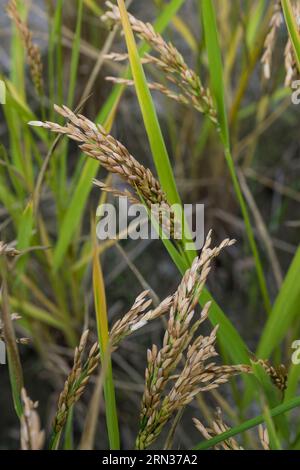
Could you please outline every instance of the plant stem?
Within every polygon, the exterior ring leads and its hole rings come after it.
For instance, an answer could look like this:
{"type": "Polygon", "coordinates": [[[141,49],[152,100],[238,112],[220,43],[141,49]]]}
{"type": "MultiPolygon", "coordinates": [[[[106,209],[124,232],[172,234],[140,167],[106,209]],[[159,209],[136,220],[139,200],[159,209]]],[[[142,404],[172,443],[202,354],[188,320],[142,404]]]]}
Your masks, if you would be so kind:
{"type": "Polygon", "coordinates": [[[271,310],[271,303],[268,292],[265,278],[259,254],[255,240],[253,231],[248,210],[244,197],[241,190],[236,171],[230,149],[228,146],[225,150],[225,156],[234,188],[240,207],[244,221],[250,247],[252,251],[254,258],[258,280],[266,311],[269,314],[271,310]]]}
{"type": "Polygon", "coordinates": [[[104,282],[101,266],[97,252],[96,229],[94,222],[92,225],[94,242],[93,269],[93,285],[95,306],[99,344],[101,355],[102,368],[105,370],[104,389],[104,393],[106,414],[106,419],[109,441],[111,450],[120,450],[120,442],[115,391],[113,378],[111,358],[109,344],[109,336],[106,301],[104,282]]]}
{"type": "MultiPolygon", "coordinates": [[[[229,430],[197,445],[194,449],[197,450],[205,450],[215,446],[221,442],[237,435],[252,428],[257,426],[265,421],[265,415],[260,415],[247,421],[246,421],[240,425],[229,430]]],[[[296,407],[300,405],[300,395],[286,403],[284,403],[270,410],[270,416],[275,417],[281,415],[281,414],[291,410],[296,407]]]]}

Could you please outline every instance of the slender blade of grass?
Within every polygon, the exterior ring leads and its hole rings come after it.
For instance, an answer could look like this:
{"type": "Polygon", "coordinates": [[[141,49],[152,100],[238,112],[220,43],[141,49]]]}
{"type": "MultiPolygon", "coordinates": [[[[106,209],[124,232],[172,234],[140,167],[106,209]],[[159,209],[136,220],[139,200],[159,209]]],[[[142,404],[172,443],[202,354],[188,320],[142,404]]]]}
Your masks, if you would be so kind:
{"type": "MultiPolygon", "coordinates": [[[[19,224],[18,231],[17,248],[21,251],[26,249],[30,247],[30,244],[32,236],[32,232],[34,223],[33,202],[31,199],[26,206],[21,216],[19,224]]],[[[27,255],[23,255],[18,261],[16,266],[18,274],[19,275],[23,273],[25,269],[28,257],[27,255]]]]}
{"type": "Polygon", "coordinates": [[[95,12],[95,15],[100,16],[103,14],[103,9],[99,7],[96,1],[94,0],[84,0],[84,3],[88,9],[89,8],[94,14],[95,12]]]}
{"type": "MultiPolygon", "coordinates": [[[[161,130],[156,111],[144,72],[132,29],[130,23],[124,0],[118,0],[118,4],[130,62],[131,70],[135,85],[135,88],[139,103],[153,158],[160,182],[170,204],[181,204],[181,200],[178,192],[169,157],[161,130]]],[[[183,214],[182,221],[183,244],[186,238],[191,239],[188,235],[188,225],[183,214]]],[[[196,250],[188,250],[185,254],[191,262],[196,256],[196,250]]]]}
{"type": "Polygon", "coordinates": [[[120,442],[115,394],[113,379],[112,367],[109,348],[109,335],[107,313],[105,290],[103,276],[98,254],[97,253],[96,230],[94,223],[92,227],[94,243],[93,266],[93,286],[95,307],[97,326],[99,345],[101,353],[102,367],[105,365],[104,394],[105,400],[106,419],[109,441],[111,450],[116,450],[120,449],[120,442]]]}
{"type": "MultiPolygon", "coordinates": [[[[199,301],[202,307],[208,302],[211,302],[209,318],[213,326],[219,325],[217,336],[222,346],[227,351],[233,362],[237,364],[241,363],[246,364],[250,364],[248,349],[238,332],[207,289],[204,288],[200,297],[199,301]]],[[[162,231],[156,220],[152,216],[151,221],[155,229],[159,235],[169,255],[181,274],[184,275],[185,272],[190,266],[189,262],[182,256],[174,246],[171,241],[162,236],[162,231]]],[[[244,379],[246,383],[253,386],[254,380],[252,376],[244,375],[244,379]]],[[[151,214],[148,209],[149,217],[151,214]]]]}
{"type": "Polygon", "coordinates": [[[73,428],[74,414],[74,407],[73,405],[70,409],[67,419],[66,425],[65,428],[64,443],[64,447],[63,445],[64,450],[73,450],[74,446],[73,428]]]}
{"type": "Polygon", "coordinates": [[[5,267],[1,266],[2,282],[2,288],[1,292],[2,296],[2,316],[4,336],[7,349],[8,364],[10,381],[12,390],[12,394],[16,413],[19,418],[22,417],[23,409],[20,396],[23,385],[23,374],[18,350],[16,340],[14,329],[11,318],[8,295],[6,278],[5,267]]]}
{"type": "MultiPolygon", "coordinates": [[[[11,80],[15,86],[18,86],[20,92],[24,97],[25,93],[25,51],[22,40],[19,33],[17,26],[13,23],[12,29],[11,50],[11,74],[10,72],[11,80]]],[[[20,16],[23,21],[27,17],[28,7],[24,2],[18,1],[17,4],[17,9],[20,16]]]]}
{"type": "MultiPolygon", "coordinates": [[[[64,219],[60,231],[58,240],[55,247],[53,265],[53,270],[57,271],[62,263],[66,252],[72,240],[74,233],[80,222],[90,192],[92,187],[92,182],[96,175],[99,167],[97,162],[88,159],[85,163],[68,208],[64,215],[64,219]]],[[[115,86],[111,94],[102,107],[97,117],[96,122],[102,123],[108,132],[112,128],[115,111],[123,93],[124,87],[120,86],[115,86]]],[[[161,14],[157,19],[155,23],[155,29],[161,33],[166,28],[173,17],[184,2],[184,0],[172,0],[164,9],[161,14]]],[[[139,51],[141,56],[150,49],[144,42],[139,51]]]]}
{"type": "Polygon", "coordinates": [[[21,313],[27,318],[35,320],[57,329],[61,331],[65,331],[68,327],[62,320],[55,317],[47,311],[41,308],[34,305],[30,302],[22,300],[20,300],[15,297],[10,297],[10,301],[12,308],[21,313]]]}
{"type": "Polygon", "coordinates": [[[260,288],[266,311],[270,312],[271,308],[271,304],[268,292],[262,265],[254,236],[252,227],[246,203],[241,190],[236,172],[235,167],[230,148],[230,142],[229,131],[226,107],[221,52],[219,43],[216,19],[214,8],[212,0],[202,0],[201,3],[203,19],[204,32],[208,57],[211,78],[212,92],[216,103],[220,127],[221,139],[223,143],[225,152],[225,157],[244,221],[250,247],[252,251],[255,262],[256,270],[260,288]]]}
{"type": "Polygon", "coordinates": [[[73,105],[77,76],[79,58],[80,50],[81,28],[82,24],[83,8],[83,0],[78,0],[77,5],[77,17],[75,33],[72,50],[70,72],[70,80],[68,92],[68,98],[67,100],[68,106],[70,109],[73,105]]]}
{"type": "MultiPolygon", "coordinates": [[[[24,122],[34,121],[38,120],[37,116],[34,113],[30,108],[27,102],[21,94],[19,90],[11,81],[0,74],[0,78],[5,82],[6,89],[8,94],[11,101],[8,105],[13,107],[17,113],[20,119],[24,122]]],[[[47,133],[44,128],[36,127],[32,129],[39,137],[43,142],[48,143],[48,138],[47,133]]]]}
{"type": "MultiPolygon", "coordinates": [[[[256,388],[257,396],[258,400],[263,400],[263,406],[267,415],[269,414],[269,409],[273,408],[277,406],[282,402],[282,398],[281,394],[274,384],[272,382],[269,376],[264,369],[261,364],[251,361],[253,371],[255,376],[258,380],[259,387],[256,388]]],[[[274,419],[274,424],[278,430],[278,432],[282,438],[288,440],[289,436],[289,427],[286,415],[280,415],[274,419]]],[[[276,440],[274,444],[280,439],[278,435],[276,440]]],[[[277,434],[275,428],[272,432],[277,434]]]]}
{"type": "Polygon", "coordinates": [[[84,426],[79,446],[80,450],[93,450],[99,416],[100,408],[102,404],[102,397],[103,381],[104,377],[103,370],[101,370],[96,379],[95,387],[93,393],[92,397],[89,403],[88,408],[86,415],[84,426]]]}
{"type": "MultiPolygon", "coordinates": [[[[180,9],[184,2],[184,0],[171,0],[164,8],[160,15],[156,20],[153,25],[155,31],[162,33],[166,28],[179,9],[180,9]]],[[[102,107],[98,115],[97,120],[99,122],[104,122],[113,107],[118,103],[121,98],[122,94],[126,87],[124,85],[116,84],[108,98],[102,107]]],[[[152,49],[146,42],[142,42],[139,48],[139,53],[140,57],[141,57],[152,49]]],[[[131,78],[130,70],[129,68],[124,72],[123,78],[131,78]]]]}
{"type": "MultiPolygon", "coordinates": [[[[12,163],[17,170],[21,175],[25,174],[25,167],[22,153],[20,133],[20,124],[16,118],[16,109],[13,107],[11,98],[10,93],[7,93],[7,104],[3,108],[4,113],[6,121],[8,127],[10,148],[11,159],[12,163]]],[[[13,175],[12,174],[11,181],[18,196],[19,196],[21,200],[24,196],[24,189],[21,183],[18,178],[13,175]]]]}
{"type": "Polygon", "coordinates": [[[252,47],[255,40],[258,29],[265,10],[266,4],[266,0],[259,0],[256,5],[254,3],[254,6],[252,10],[251,9],[251,14],[249,18],[249,21],[246,34],[247,42],[248,47],[252,47]]]}
{"type": "MultiPolygon", "coordinates": [[[[197,450],[205,450],[215,446],[221,442],[226,440],[239,434],[255,427],[265,422],[265,416],[262,414],[256,417],[245,421],[241,425],[236,426],[229,430],[197,445],[194,449],[197,450]]],[[[297,397],[270,410],[270,416],[273,418],[289,411],[295,408],[300,406],[300,396],[297,397]]]]}
{"type": "Polygon", "coordinates": [[[282,7],[285,19],[289,34],[293,47],[295,53],[295,57],[297,66],[300,73],[300,37],[299,28],[293,10],[292,5],[290,0],[281,0],[282,7]]]}
{"type": "Polygon", "coordinates": [[[269,358],[271,354],[283,339],[288,329],[292,324],[294,320],[299,314],[300,290],[299,282],[300,270],[300,248],[298,248],[287,274],[284,280],[275,302],[271,313],[263,330],[259,343],[257,351],[257,356],[261,358],[269,358]]]}
{"type": "Polygon", "coordinates": [[[270,411],[268,407],[264,407],[264,414],[263,412],[265,422],[267,427],[268,434],[270,443],[270,449],[273,450],[282,450],[281,444],[278,436],[276,430],[270,411]]]}
{"type": "Polygon", "coordinates": [[[297,390],[298,385],[300,378],[300,364],[292,364],[289,370],[288,376],[287,387],[285,394],[284,401],[288,401],[294,397],[295,397],[297,390]]]}
{"type": "Polygon", "coordinates": [[[139,102],[152,153],[154,159],[160,182],[166,194],[170,204],[180,203],[180,198],[173,175],[171,164],[169,158],[153,102],[147,83],[130,23],[124,1],[118,0],[118,4],[124,33],[126,41],[132,73],[135,83],[135,87],[139,102]]]}
{"type": "MultiPolygon", "coordinates": [[[[149,91],[135,43],[133,35],[123,0],[118,0],[125,36],[127,40],[127,46],[132,68],[132,73],[135,80],[136,89],[139,99],[140,105],[144,118],[145,126],[148,132],[149,140],[163,140],[152,99],[149,91]]],[[[213,301],[210,312],[210,318],[213,324],[219,324],[219,338],[222,343],[236,364],[237,362],[249,363],[249,359],[247,351],[247,347],[236,330],[217,304],[213,300],[209,292],[205,290],[199,301],[203,305],[209,300],[213,301]]],[[[157,149],[152,147],[152,152],[158,168],[165,163],[161,158],[166,158],[167,162],[163,168],[163,172],[159,174],[159,177],[166,178],[166,180],[160,180],[165,191],[168,189],[168,185],[170,181],[176,186],[169,160],[167,155],[159,158],[155,157],[154,153],[157,149]]],[[[194,259],[196,252],[192,251],[188,252],[189,256],[189,262],[184,264],[184,257],[180,256],[171,243],[162,239],[171,257],[182,273],[190,266],[190,262],[194,259]]],[[[176,188],[176,195],[172,190],[168,194],[174,202],[174,197],[178,194],[176,188]]],[[[161,146],[165,148],[163,142],[161,146]]]]}
{"type": "MultiPolygon", "coordinates": [[[[49,88],[49,95],[50,103],[53,104],[58,101],[55,99],[56,94],[55,84],[58,80],[58,77],[56,76],[55,57],[55,49],[58,43],[59,37],[59,32],[62,19],[63,0],[58,0],[56,7],[55,12],[54,18],[49,18],[49,23],[50,31],[49,35],[48,54],[48,66],[49,88]]],[[[51,119],[53,116],[53,109],[51,106],[51,119]]]]}
{"type": "Polygon", "coordinates": [[[177,15],[175,15],[173,19],[173,24],[182,37],[192,50],[193,52],[197,52],[198,48],[198,45],[194,35],[189,27],[181,17],[177,15]]]}

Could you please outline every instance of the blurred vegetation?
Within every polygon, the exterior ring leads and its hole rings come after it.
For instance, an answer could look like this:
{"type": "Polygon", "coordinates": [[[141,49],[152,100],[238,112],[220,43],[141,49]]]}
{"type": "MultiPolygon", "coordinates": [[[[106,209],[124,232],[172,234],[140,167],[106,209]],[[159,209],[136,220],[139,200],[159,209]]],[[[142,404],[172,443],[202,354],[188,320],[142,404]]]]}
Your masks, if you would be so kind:
{"type": "MultiPolygon", "coordinates": [[[[0,107],[0,240],[16,251],[16,256],[7,255],[1,247],[2,319],[12,336],[6,337],[9,368],[0,365],[1,408],[0,448],[19,448],[18,416],[22,417],[21,387],[24,383],[30,397],[38,401],[43,427],[50,435],[58,396],[72,365],[73,352],[86,326],[90,329],[91,343],[99,339],[103,358],[107,352],[105,333],[99,326],[99,316],[110,325],[128,310],[138,294],[147,287],[157,301],[172,293],[195,254],[178,252],[171,243],[165,245],[159,241],[95,241],[94,217],[98,204],[114,197],[93,186],[93,177],[109,178],[97,161],[87,158],[70,139],[28,125],[28,121],[52,121],[62,124],[64,119],[54,112],[53,104],[66,105],[102,125],[122,142],[139,161],[156,173],[169,202],[205,203],[205,232],[212,228],[216,243],[228,237],[238,242],[219,258],[200,301],[202,305],[213,298],[210,321],[220,325],[217,341],[224,364],[250,363],[254,355],[277,366],[284,362],[288,371],[287,390],[280,395],[258,366],[253,375],[231,380],[221,395],[219,391],[197,396],[177,426],[173,445],[192,449],[200,440],[199,434],[190,424],[194,415],[211,420],[215,406],[219,406],[243,445],[257,448],[257,438],[252,428],[265,421],[273,448],[300,449],[299,388],[300,366],[291,363],[293,341],[300,338],[299,304],[300,300],[299,204],[300,200],[299,134],[298,129],[299,109],[291,100],[291,83],[287,83],[287,74],[296,81],[300,68],[299,7],[294,1],[240,0],[178,0],[128,1],[128,10],[141,20],[150,22],[166,41],[171,41],[211,93],[218,120],[218,130],[207,114],[172,100],[155,90],[149,92],[148,83],[155,82],[168,86],[166,72],[139,59],[153,48],[136,34],[133,42],[131,26],[124,15],[121,24],[108,26],[100,17],[107,9],[103,1],[94,0],[1,1],[1,35],[8,61],[0,60],[0,78],[6,86],[6,103],[0,107]],[[108,60],[105,55],[116,51],[129,53],[129,64],[108,60]],[[133,87],[107,82],[106,76],[133,78],[133,87]],[[15,336],[29,338],[29,344],[16,344],[15,336]],[[280,15],[278,27],[274,28],[274,14],[280,15]],[[10,313],[21,316],[11,323],[10,313]],[[11,19],[5,11],[9,2],[11,19]]],[[[122,448],[133,447],[138,426],[139,402],[143,391],[146,350],[161,340],[166,326],[159,320],[146,326],[131,339],[125,340],[109,362],[106,379],[100,373],[69,415],[63,445],[67,448],[90,446],[96,448],[119,447],[115,412],[117,407],[122,448]],[[104,433],[106,413],[109,437],[104,433]],[[92,423],[95,412],[99,419],[92,423]],[[101,393],[104,381],[104,400],[101,393]]],[[[119,179],[112,176],[114,187],[124,189],[119,179]]]]}

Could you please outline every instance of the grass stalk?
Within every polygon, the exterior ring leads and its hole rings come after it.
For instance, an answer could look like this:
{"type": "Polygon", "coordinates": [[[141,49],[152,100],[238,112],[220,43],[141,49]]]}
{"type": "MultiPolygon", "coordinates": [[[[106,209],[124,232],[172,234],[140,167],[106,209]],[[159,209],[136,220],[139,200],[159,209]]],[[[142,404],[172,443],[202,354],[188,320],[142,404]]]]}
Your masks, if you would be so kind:
{"type": "MultiPolygon", "coordinates": [[[[215,446],[221,442],[226,440],[231,437],[233,437],[257,426],[265,422],[265,416],[262,414],[256,417],[245,421],[241,424],[227,431],[197,445],[194,449],[197,450],[205,450],[215,446]]],[[[300,406],[300,398],[299,396],[270,410],[270,415],[272,418],[276,417],[293,409],[300,406]]]]}
{"type": "Polygon", "coordinates": [[[293,47],[295,53],[295,57],[297,66],[300,73],[300,37],[299,28],[297,22],[297,20],[294,15],[292,5],[290,0],[282,0],[281,2],[284,15],[289,34],[293,47]]]}
{"type": "Polygon", "coordinates": [[[93,285],[95,308],[99,344],[100,348],[102,367],[105,367],[105,375],[103,388],[105,401],[106,419],[108,433],[110,448],[112,450],[116,450],[120,449],[120,442],[118,422],[116,402],[110,353],[109,342],[109,336],[107,311],[104,280],[97,250],[96,233],[96,228],[94,224],[92,224],[94,244],[93,265],[93,285]]]}
{"type": "MultiPolygon", "coordinates": [[[[56,244],[54,254],[53,270],[56,271],[60,268],[66,252],[70,244],[75,231],[79,224],[83,214],[87,199],[92,187],[92,182],[96,175],[100,165],[94,161],[89,160],[85,162],[80,177],[70,201],[61,226],[58,242],[56,244]]],[[[96,122],[103,124],[107,131],[109,132],[113,124],[115,113],[125,87],[117,84],[97,115],[96,122]]],[[[155,29],[159,32],[163,32],[184,2],[184,0],[172,0],[165,8],[155,22],[155,29]]],[[[150,49],[144,42],[138,50],[141,57],[150,49]]]]}
{"type": "Polygon", "coordinates": [[[241,190],[230,148],[230,140],[225,98],[221,53],[219,44],[216,20],[214,8],[212,0],[203,0],[201,3],[202,9],[204,30],[211,77],[213,95],[215,99],[218,112],[220,127],[221,139],[224,146],[225,157],[238,201],[242,214],[250,247],[254,258],[258,280],[266,311],[270,313],[271,307],[271,303],[268,292],[263,269],[255,239],[246,203],[241,190]]]}

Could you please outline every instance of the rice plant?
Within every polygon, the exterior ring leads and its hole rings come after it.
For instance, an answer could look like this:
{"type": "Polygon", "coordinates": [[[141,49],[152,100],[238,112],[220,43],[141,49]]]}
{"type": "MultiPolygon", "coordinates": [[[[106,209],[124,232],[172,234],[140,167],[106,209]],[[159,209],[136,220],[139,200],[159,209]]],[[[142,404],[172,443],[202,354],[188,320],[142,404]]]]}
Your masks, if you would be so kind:
{"type": "Polygon", "coordinates": [[[0,78],[1,125],[0,164],[0,248],[1,289],[0,304],[0,408],[3,418],[0,428],[0,449],[45,450],[107,449],[224,450],[300,450],[299,406],[300,355],[299,286],[300,260],[298,206],[300,202],[298,120],[300,97],[300,9],[297,0],[171,0],[99,2],[95,0],[39,1],[1,0],[1,35],[3,39],[0,78]],[[199,204],[204,204],[204,222],[199,233],[193,229],[199,204]],[[186,213],[186,204],[192,206],[192,217],[186,213]],[[123,216],[136,217],[123,224],[123,216]]]}

